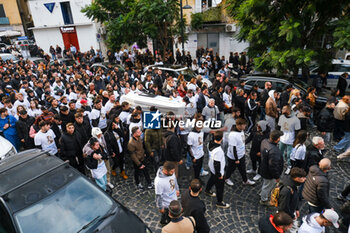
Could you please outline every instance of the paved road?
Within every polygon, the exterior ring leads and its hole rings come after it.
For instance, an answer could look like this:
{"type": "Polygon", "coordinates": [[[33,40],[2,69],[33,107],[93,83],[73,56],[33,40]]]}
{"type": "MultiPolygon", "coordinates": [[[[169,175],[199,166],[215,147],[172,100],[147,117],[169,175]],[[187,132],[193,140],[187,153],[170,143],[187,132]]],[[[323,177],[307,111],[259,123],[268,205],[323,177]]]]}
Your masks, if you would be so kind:
{"type": "MultiPolygon", "coordinates": [[[[205,202],[207,209],[206,217],[211,228],[211,232],[224,233],[233,232],[231,233],[259,232],[257,226],[258,219],[265,214],[273,213],[275,209],[271,207],[266,207],[259,205],[259,199],[258,192],[261,187],[261,181],[254,186],[249,186],[243,185],[239,172],[236,170],[231,177],[235,184],[233,187],[225,186],[224,200],[232,205],[229,209],[220,209],[215,206],[216,199],[207,196],[202,193],[201,198],[205,202]]],[[[160,215],[155,205],[155,198],[154,189],[142,191],[136,189],[133,179],[133,172],[130,159],[127,159],[127,172],[129,179],[125,181],[119,177],[115,177],[113,181],[115,185],[113,192],[113,196],[119,201],[133,211],[155,232],[161,232],[161,226],[159,225],[160,215]]],[[[341,192],[350,179],[350,160],[337,161],[335,154],[331,149],[326,156],[330,158],[332,162],[332,169],[330,173],[331,179],[331,202],[337,212],[341,206],[342,202],[336,199],[337,194],[341,192]]],[[[193,170],[187,171],[182,164],[180,171],[180,175],[179,184],[182,193],[188,188],[193,170]]],[[[302,217],[307,212],[307,208],[305,202],[302,203],[301,213],[302,217]]],[[[346,231],[336,230],[333,228],[328,232],[344,232],[346,231]]],[[[207,181],[208,177],[204,177],[203,180],[207,181]]],[[[327,149],[331,148],[328,144],[327,149]]],[[[249,163],[246,167],[250,168],[249,163]]],[[[248,176],[252,178],[253,174],[248,176]]],[[[154,172],[151,176],[154,177],[154,172]]]]}

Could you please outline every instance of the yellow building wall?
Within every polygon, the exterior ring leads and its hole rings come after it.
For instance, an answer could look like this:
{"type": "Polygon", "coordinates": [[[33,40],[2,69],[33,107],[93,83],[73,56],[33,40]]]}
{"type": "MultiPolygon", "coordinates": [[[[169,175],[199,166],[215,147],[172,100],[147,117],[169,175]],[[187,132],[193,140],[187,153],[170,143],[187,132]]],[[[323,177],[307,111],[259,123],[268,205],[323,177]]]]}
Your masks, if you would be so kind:
{"type": "Polygon", "coordinates": [[[3,4],[6,17],[10,18],[9,19],[10,25],[15,25],[22,24],[21,19],[18,8],[16,0],[0,0],[0,4],[3,4]]]}
{"type": "MultiPolygon", "coordinates": [[[[184,18],[186,18],[186,24],[189,25],[190,25],[191,21],[191,15],[194,11],[195,7],[195,0],[187,0],[188,5],[189,5],[193,8],[191,9],[183,9],[184,18]]],[[[186,0],[182,0],[183,2],[183,6],[187,5],[186,4],[186,0]]]]}

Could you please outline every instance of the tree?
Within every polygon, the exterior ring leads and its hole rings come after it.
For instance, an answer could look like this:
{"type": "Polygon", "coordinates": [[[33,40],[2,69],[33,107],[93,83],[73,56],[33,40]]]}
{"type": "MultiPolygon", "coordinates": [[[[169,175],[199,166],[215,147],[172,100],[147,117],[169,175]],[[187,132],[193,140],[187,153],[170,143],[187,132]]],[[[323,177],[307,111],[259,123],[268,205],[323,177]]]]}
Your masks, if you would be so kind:
{"type": "MultiPolygon", "coordinates": [[[[238,39],[250,42],[248,53],[250,57],[257,57],[254,62],[257,68],[271,70],[277,69],[277,73],[292,73],[295,77],[298,73],[299,68],[305,68],[309,65],[311,61],[316,61],[321,67],[331,62],[332,52],[325,43],[316,43],[325,39],[324,35],[330,35],[337,30],[338,25],[336,22],[344,19],[346,15],[349,15],[348,0],[339,0],[335,1],[327,0],[226,0],[226,8],[229,15],[238,21],[238,25],[240,28],[238,39]]],[[[340,39],[344,35],[341,30],[338,34],[340,39]]]]}
{"type": "Polygon", "coordinates": [[[107,45],[114,50],[120,48],[122,44],[131,44],[136,42],[141,48],[147,47],[147,38],[159,41],[162,47],[163,55],[168,47],[169,41],[180,34],[180,26],[185,22],[180,20],[180,14],[179,1],[175,0],[99,0],[95,0],[89,5],[81,10],[88,17],[105,25],[107,30],[107,45]]]}

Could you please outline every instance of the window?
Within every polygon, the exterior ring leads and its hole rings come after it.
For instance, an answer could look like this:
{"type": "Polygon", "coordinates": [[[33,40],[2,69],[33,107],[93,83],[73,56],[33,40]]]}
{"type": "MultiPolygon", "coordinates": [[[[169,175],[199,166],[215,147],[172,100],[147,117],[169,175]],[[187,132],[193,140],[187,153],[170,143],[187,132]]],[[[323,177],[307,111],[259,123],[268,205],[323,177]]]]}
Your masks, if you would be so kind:
{"type": "Polygon", "coordinates": [[[61,6],[62,14],[64,22],[65,25],[70,24],[74,24],[71,10],[70,3],[71,2],[61,2],[60,4],[61,6]]]}
{"type": "Polygon", "coordinates": [[[6,15],[4,9],[3,4],[0,4],[0,19],[2,17],[6,17],[6,15]]]}

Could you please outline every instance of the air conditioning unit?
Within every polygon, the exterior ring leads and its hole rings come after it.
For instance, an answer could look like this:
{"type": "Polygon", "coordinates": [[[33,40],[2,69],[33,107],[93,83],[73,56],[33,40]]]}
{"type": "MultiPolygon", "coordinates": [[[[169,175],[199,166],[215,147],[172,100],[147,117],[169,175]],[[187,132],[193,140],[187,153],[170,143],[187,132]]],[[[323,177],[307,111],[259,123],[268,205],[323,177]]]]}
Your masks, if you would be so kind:
{"type": "Polygon", "coordinates": [[[225,29],[226,32],[236,32],[236,28],[237,29],[235,24],[226,24],[225,29]]]}

